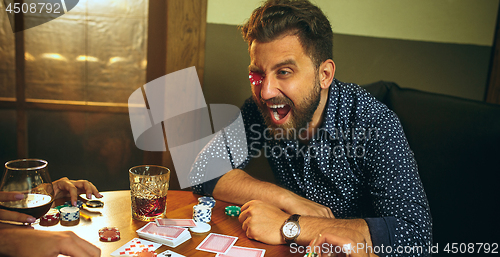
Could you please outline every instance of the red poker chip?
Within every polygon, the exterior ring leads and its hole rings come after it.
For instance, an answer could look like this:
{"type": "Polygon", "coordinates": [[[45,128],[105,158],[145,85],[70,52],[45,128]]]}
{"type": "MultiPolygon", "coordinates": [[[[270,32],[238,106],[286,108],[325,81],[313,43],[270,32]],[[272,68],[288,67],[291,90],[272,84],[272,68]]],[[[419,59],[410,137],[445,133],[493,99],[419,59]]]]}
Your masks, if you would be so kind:
{"type": "Polygon", "coordinates": [[[99,236],[101,241],[110,242],[112,242],[120,240],[120,234],[119,230],[115,227],[105,227],[99,230],[99,236]]]}
{"type": "Polygon", "coordinates": [[[60,215],[58,210],[56,209],[50,209],[45,215],[40,218],[42,222],[43,221],[52,221],[59,220],[60,215]]]}
{"type": "Polygon", "coordinates": [[[148,249],[143,249],[143,251],[136,253],[137,254],[133,256],[136,257],[156,257],[157,255],[157,253],[153,251],[149,251],[148,249]]]}
{"type": "Polygon", "coordinates": [[[55,225],[59,223],[59,218],[55,219],[40,219],[39,225],[42,226],[51,226],[55,225]]]}
{"type": "Polygon", "coordinates": [[[263,76],[259,73],[251,71],[250,73],[249,71],[249,79],[252,85],[256,86],[260,86],[260,85],[263,81],[263,76]]]}

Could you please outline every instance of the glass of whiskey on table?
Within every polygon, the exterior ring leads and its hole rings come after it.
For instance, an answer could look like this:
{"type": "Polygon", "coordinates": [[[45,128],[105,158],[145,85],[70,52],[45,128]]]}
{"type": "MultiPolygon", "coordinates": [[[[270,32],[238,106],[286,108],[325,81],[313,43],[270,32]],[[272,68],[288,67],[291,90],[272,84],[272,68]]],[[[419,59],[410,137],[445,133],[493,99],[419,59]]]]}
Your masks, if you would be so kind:
{"type": "Polygon", "coordinates": [[[132,218],[143,221],[153,221],[158,218],[164,218],[166,214],[166,203],[170,177],[170,170],[165,167],[154,165],[139,165],[141,166],[136,166],[129,169],[129,174],[131,194],[131,204],[132,218]]]}

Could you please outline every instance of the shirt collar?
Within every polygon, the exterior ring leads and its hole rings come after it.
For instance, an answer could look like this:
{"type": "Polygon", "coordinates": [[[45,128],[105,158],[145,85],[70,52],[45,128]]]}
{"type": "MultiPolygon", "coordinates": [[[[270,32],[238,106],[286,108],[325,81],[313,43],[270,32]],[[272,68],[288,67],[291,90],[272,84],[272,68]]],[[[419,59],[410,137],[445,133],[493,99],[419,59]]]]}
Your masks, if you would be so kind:
{"type": "Polygon", "coordinates": [[[334,78],[329,88],[329,90],[328,99],[326,104],[326,108],[323,119],[323,125],[321,126],[323,129],[331,134],[336,132],[334,130],[336,121],[335,119],[337,115],[338,109],[337,111],[337,106],[339,95],[339,90],[340,82],[334,78]]]}

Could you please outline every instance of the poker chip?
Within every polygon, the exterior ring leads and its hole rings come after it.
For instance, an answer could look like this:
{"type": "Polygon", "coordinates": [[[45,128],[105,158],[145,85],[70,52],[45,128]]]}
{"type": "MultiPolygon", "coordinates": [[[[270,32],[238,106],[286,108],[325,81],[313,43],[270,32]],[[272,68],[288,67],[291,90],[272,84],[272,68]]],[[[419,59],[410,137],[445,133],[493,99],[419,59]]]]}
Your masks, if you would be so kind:
{"type": "Polygon", "coordinates": [[[59,210],[60,214],[60,219],[66,221],[73,221],[79,219],[79,208],[75,207],[64,207],[59,210]]]}
{"type": "Polygon", "coordinates": [[[62,205],[61,205],[54,207],[55,209],[59,210],[65,207],[72,207],[72,205],[70,204],[64,204],[62,205]]]}
{"type": "Polygon", "coordinates": [[[40,225],[43,226],[49,226],[56,225],[59,221],[60,213],[59,215],[59,210],[54,208],[51,208],[45,215],[40,218],[40,225]]]}
{"type": "Polygon", "coordinates": [[[196,226],[197,227],[190,227],[189,230],[195,233],[205,233],[211,230],[211,226],[209,224],[202,222],[195,222],[196,226]]]}
{"type": "Polygon", "coordinates": [[[198,204],[193,206],[193,220],[196,222],[203,222],[207,223],[211,221],[212,209],[210,206],[198,204]]]}
{"type": "Polygon", "coordinates": [[[120,234],[119,230],[115,227],[105,227],[101,229],[100,228],[99,233],[100,241],[111,242],[117,241],[120,240],[120,234]]]}
{"type": "Polygon", "coordinates": [[[104,202],[103,202],[99,200],[90,200],[85,203],[85,204],[87,207],[94,208],[102,207],[104,206],[104,202]]]}
{"type": "Polygon", "coordinates": [[[41,219],[46,220],[50,220],[59,219],[60,213],[59,215],[59,210],[54,208],[51,208],[45,215],[41,217],[41,219]]]}
{"type": "Polygon", "coordinates": [[[216,202],[214,198],[213,197],[203,196],[205,197],[200,197],[199,196],[198,201],[200,205],[205,205],[211,207],[209,208],[213,208],[214,207],[216,202]]]}
{"type": "Polygon", "coordinates": [[[237,206],[227,206],[225,209],[225,214],[229,216],[235,217],[239,216],[241,212],[241,208],[237,206]]]}
{"type": "Polygon", "coordinates": [[[60,214],[60,219],[61,225],[67,226],[71,226],[79,224],[80,219],[80,215],[79,208],[75,207],[64,207],[59,210],[60,214]]]}
{"type": "MultiPolygon", "coordinates": [[[[76,207],[81,208],[82,208],[83,204],[84,204],[81,200],[77,200],[76,207]]],[[[73,206],[71,202],[72,201],[66,201],[64,204],[64,205],[69,206],[73,206]]]]}
{"type": "Polygon", "coordinates": [[[157,255],[158,254],[154,251],[151,251],[147,249],[143,249],[141,252],[137,252],[134,256],[135,257],[156,257],[157,255]]]}
{"type": "Polygon", "coordinates": [[[251,83],[251,84],[255,86],[259,86],[263,81],[263,76],[260,74],[256,72],[251,71],[250,73],[249,71],[249,80],[251,83]]]}

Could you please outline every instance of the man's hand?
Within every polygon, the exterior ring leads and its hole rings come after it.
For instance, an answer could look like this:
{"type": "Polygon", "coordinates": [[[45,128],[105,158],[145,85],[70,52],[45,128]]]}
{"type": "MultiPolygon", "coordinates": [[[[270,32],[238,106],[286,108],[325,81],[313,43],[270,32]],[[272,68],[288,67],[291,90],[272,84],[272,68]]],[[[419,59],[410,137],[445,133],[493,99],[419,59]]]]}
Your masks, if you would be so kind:
{"type": "Polygon", "coordinates": [[[275,206],[269,204],[259,200],[253,200],[243,205],[241,209],[241,213],[239,216],[239,220],[242,224],[242,229],[246,231],[247,237],[264,243],[275,245],[285,243],[285,242],[281,234],[281,227],[290,215],[284,212],[275,206]]]}
{"type": "MultiPolygon", "coordinates": [[[[33,217],[29,215],[12,211],[1,209],[0,210],[0,220],[9,221],[11,221],[23,223],[32,223],[36,221],[37,220],[33,217]]],[[[0,192],[0,201],[16,201],[24,199],[24,194],[16,192],[0,192]]]]}
{"type": "Polygon", "coordinates": [[[33,256],[52,256],[56,257],[60,254],[68,256],[79,257],[95,257],[100,256],[100,249],[69,231],[63,232],[55,232],[26,229],[2,229],[0,232],[2,239],[0,242],[0,256],[32,257],[33,256]]]}
{"type": "Polygon", "coordinates": [[[96,196],[97,198],[101,198],[102,196],[94,185],[90,182],[86,180],[70,180],[65,177],[60,179],[53,182],[54,194],[56,199],[61,197],[68,196],[68,193],[71,198],[71,203],[76,207],[76,202],[79,194],[85,193],[87,198],[91,199],[92,195],[96,196]]]}
{"type": "MultiPolygon", "coordinates": [[[[331,254],[335,254],[335,256],[362,257],[369,257],[369,255],[365,249],[357,249],[358,243],[366,246],[366,242],[363,240],[363,236],[355,231],[346,232],[336,233],[337,228],[331,228],[326,230],[321,234],[313,240],[309,244],[311,250],[315,252],[320,256],[331,256],[331,254]],[[343,234],[348,234],[352,236],[350,237],[346,236],[343,234]],[[328,251],[321,252],[325,250],[328,251]]],[[[347,230],[346,228],[341,230],[347,230]]]]}
{"type": "Polygon", "coordinates": [[[335,218],[330,208],[327,207],[310,200],[306,199],[295,194],[287,190],[288,193],[284,201],[281,202],[280,208],[285,211],[290,215],[295,214],[299,214],[303,216],[309,216],[331,218],[335,218]]]}

